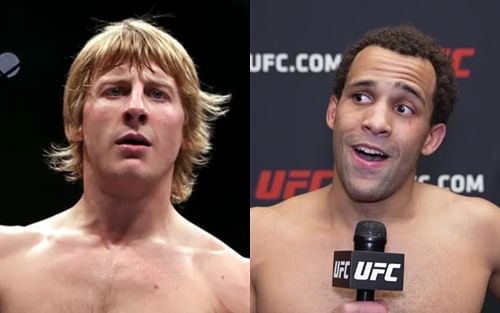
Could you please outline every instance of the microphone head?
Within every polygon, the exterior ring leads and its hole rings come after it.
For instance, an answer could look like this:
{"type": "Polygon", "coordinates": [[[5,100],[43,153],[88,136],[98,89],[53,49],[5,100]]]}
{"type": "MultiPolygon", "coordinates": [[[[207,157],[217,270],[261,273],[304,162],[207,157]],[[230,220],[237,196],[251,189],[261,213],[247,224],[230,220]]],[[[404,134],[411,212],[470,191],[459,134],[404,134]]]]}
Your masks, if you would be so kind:
{"type": "Polygon", "coordinates": [[[363,250],[380,251],[384,251],[385,246],[386,242],[386,228],[384,224],[376,221],[366,220],[358,223],[355,230],[354,238],[355,246],[355,250],[363,250]]]}
{"type": "Polygon", "coordinates": [[[9,78],[16,75],[19,70],[20,66],[20,61],[17,56],[13,53],[9,52],[5,52],[0,54],[0,78],[7,77],[9,78]]]}

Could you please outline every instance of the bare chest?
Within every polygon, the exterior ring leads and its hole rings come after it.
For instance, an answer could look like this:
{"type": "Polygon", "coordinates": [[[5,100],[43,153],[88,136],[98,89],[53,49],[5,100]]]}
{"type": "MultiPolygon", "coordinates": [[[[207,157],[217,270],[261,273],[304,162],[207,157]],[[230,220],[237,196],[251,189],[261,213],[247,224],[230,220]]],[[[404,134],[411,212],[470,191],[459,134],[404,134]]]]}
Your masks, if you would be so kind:
{"type": "MultiPolygon", "coordinates": [[[[383,299],[388,303],[391,312],[411,313],[444,312],[480,312],[490,273],[486,266],[479,261],[482,257],[472,257],[465,246],[442,246],[438,243],[430,243],[417,246],[409,244],[398,247],[397,251],[406,255],[404,292],[376,292],[375,297],[383,299]]],[[[319,243],[312,241],[305,243],[293,242],[275,247],[273,254],[258,268],[257,287],[257,304],[259,313],[291,313],[308,312],[313,313],[330,312],[341,303],[355,301],[355,290],[332,287],[331,283],[332,275],[333,250],[345,250],[345,248],[335,248],[335,243],[319,243]]]]}
{"type": "Polygon", "coordinates": [[[112,256],[101,251],[76,251],[72,253],[37,255],[28,255],[17,260],[16,265],[9,265],[10,271],[2,275],[6,278],[2,283],[2,313],[14,312],[18,313],[31,312],[47,313],[52,312],[79,313],[149,312],[153,313],[168,312],[222,312],[216,297],[189,254],[177,253],[161,254],[157,257],[153,257],[133,251],[112,256]]]}

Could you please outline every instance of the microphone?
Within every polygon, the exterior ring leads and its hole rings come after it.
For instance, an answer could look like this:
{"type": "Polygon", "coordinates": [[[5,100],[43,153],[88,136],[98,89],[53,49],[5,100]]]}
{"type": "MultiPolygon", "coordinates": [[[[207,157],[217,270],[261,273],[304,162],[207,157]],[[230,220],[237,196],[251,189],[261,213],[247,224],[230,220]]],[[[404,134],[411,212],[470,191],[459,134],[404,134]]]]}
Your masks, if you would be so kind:
{"type": "Polygon", "coordinates": [[[386,229],[384,224],[376,221],[360,221],[356,227],[354,237],[354,251],[334,251],[333,273],[332,286],[337,287],[350,288],[357,289],[356,301],[374,301],[374,290],[403,290],[404,266],[404,254],[390,253],[384,253],[386,241],[386,229]]]}
{"type": "MultiPolygon", "coordinates": [[[[357,224],[355,231],[354,238],[354,250],[373,251],[384,252],[385,248],[386,241],[386,230],[385,225],[379,222],[373,221],[362,221],[357,224]]],[[[374,301],[374,290],[357,289],[356,301],[374,301]]]]}
{"type": "Polygon", "coordinates": [[[9,52],[5,52],[0,54],[0,79],[4,78],[5,77],[9,78],[16,75],[18,72],[20,68],[20,61],[17,56],[13,53],[9,52]]]}

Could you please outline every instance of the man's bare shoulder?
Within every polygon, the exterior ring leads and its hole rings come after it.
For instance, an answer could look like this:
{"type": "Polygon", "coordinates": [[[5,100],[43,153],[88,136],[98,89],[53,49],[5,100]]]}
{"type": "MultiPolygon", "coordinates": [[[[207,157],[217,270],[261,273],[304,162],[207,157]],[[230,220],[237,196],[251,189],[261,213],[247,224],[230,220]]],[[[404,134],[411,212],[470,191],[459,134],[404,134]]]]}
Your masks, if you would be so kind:
{"type": "Polygon", "coordinates": [[[230,312],[249,312],[250,276],[250,263],[249,259],[242,256],[228,245],[213,235],[187,220],[183,219],[182,224],[186,234],[182,245],[193,253],[193,262],[202,276],[206,277],[206,281],[222,303],[225,308],[230,312]]]}
{"type": "Polygon", "coordinates": [[[437,186],[426,184],[420,184],[420,188],[423,193],[424,197],[431,207],[437,206],[442,208],[446,214],[454,214],[472,219],[471,222],[496,222],[500,214],[499,207],[490,201],[480,197],[467,196],[458,194],[437,186]]]}
{"type": "MultiPolygon", "coordinates": [[[[460,220],[470,227],[469,231],[472,233],[477,234],[483,239],[485,243],[493,243],[500,245],[500,208],[493,203],[483,198],[477,197],[465,196],[457,194],[453,194],[451,197],[450,206],[450,211],[460,215],[460,220]]],[[[499,249],[493,249],[496,251],[499,249]]]]}
{"type": "Polygon", "coordinates": [[[24,226],[0,226],[0,260],[16,254],[26,252],[40,244],[55,234],[54,230],[62,213],[59,214],[37,222],[24,226]]]}
{"type": "Polygon", "coordinates": [[[42,233],[23,226],[0,226],[0,260],[5,260],[5,259],[30,250],[43,240],[44,237],[42,233]]]}
{"type": "Polygon", "coordinates": [[[311,211],[321,206],[326,194],[328,191],[328,186],[320,189],[293,197],[271,206],[263,207],[252,207],[250,210],[251,228],[251,235],[253,235],[254,229],[257,231],[262,230],[269,227],[274,228],[281,224],[295,223],[298,220],[302,220],[311,216],[311,211]]]}
{"type": "Polygon", "coordinates": [[[280,250],[282,246],[288,243],[300,241],[311,229],[315,229],[317,223],[315,210],[322,206],[328,189],[323,188],[318,190],[293,197],[274,205],[266,207],[251,207],[250,212],[251,262],[253,271],[257,269],[261,263],[266,261],[280,250]]]}
{"type": "Polygon", "coordinates": [[[497,248],[500,246],[500,208],[493,203],[483,198],[459,195],[438,187],[432,186],[424,186],[426,192],[429,196],[427,201],[435,203],[433,209],[435,213],[431,216],[437,216],[437,220],[440,221],[440,226],[447,226],[446,230],[448,234],[455,234],[464,241],[471,242],[470,246],[475,250],[469,253],[481,260],[489,270],[491,274],[489,290],[498,297],[500,297],[500,249],[497,248]]]}
{"type": "Polygon", "coordinates": [[[421,185],[423,191],[425,200],[421,206],[429,208],[426,213],[431,217],[436,217],[436,221],[445,221],[448,226],[462,233],[466,236],[483,243],[498,243],[500,246],[500,208],[493,203],[483,198],[460,195],[439,187],[425,184],[421,185]]]}
{"type": "Polygon", "coordinates": [[[239,254],[217,237],[188,220],[178,213],[177,212],[175,217],[177,228],[177,233],[180,234],[177,238],[178,244],[194,252],[201,253],[208,253],[225,255],[225,253],[234,257],[239,256],[239,254]]]}
{"type": "Polygon", "coordinates": [[[242,256],[232,248],[224,242],[210,233],[196,225],[190,223],[191,233],[192,231],[193,236],[190,241],[190,245],[188,247],[196,253],[200,255],[209,255],[214,258],[227,260],[239,264],[246,264],[248,261],[248,259],[242,256]]]}

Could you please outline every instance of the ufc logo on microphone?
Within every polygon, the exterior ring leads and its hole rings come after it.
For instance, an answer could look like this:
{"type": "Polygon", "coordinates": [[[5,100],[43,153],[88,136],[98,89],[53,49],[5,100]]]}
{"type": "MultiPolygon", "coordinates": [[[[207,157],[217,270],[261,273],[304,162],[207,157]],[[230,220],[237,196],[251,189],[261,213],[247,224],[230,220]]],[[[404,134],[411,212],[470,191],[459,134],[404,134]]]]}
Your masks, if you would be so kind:
{"type": "Polygon", "coordinates": [[[334,278],[344,279],[348,279],[349,277],[349,271],[350,261],[335,261],[334,268],[334,278]]]}
{"type": "Polygon", "coordinates": [[[384,275],[384,280],[387,282],[397,282],[398,277],[392,276],[394,269],[401,269],[401,264],[397,263],[375,262],[369,262],[359,261],[356,265],[356,269],[354,275],[354,280],[365,280],[376,281],[378,275],[384,275]]]}
{"type": "Polygon", "coordinates": [[[332,277],[332,286],[337,287],[371,290],[403,290],[404,276],[404,254],[358,250],[348,251],[335,251],[334,254],[332,277]]]}

